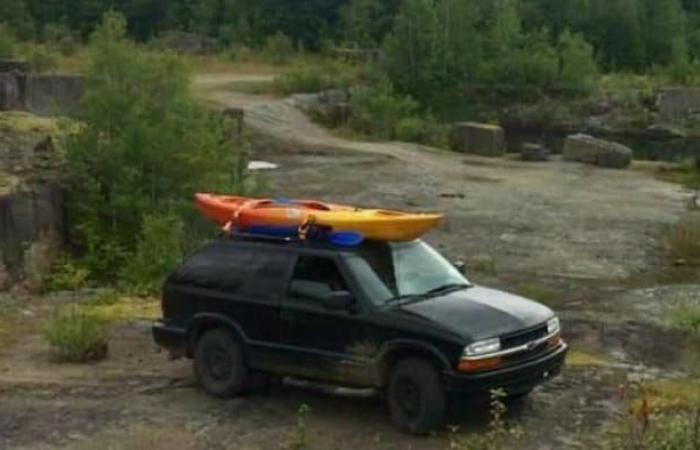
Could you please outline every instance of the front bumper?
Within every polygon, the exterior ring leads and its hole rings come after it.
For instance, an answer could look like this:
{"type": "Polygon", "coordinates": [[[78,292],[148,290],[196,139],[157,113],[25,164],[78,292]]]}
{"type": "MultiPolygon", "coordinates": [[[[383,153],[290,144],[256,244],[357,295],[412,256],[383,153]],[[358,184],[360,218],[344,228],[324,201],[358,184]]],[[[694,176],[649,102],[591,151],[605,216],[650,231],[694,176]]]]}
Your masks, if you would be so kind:
{"type": "Polygon", "coordinates": [[[455,393],[478,394],[487,394],[494,389],[503,389],[509,395],[515,395],[529,391],[538,385],[559,374],[564,364],[569,347],[562,341],[560,346],[546,354],[535,359],[513,366],[481,373],[469,374],[454,372],[445,373],[445,385],[447,390],[455,393]]]}

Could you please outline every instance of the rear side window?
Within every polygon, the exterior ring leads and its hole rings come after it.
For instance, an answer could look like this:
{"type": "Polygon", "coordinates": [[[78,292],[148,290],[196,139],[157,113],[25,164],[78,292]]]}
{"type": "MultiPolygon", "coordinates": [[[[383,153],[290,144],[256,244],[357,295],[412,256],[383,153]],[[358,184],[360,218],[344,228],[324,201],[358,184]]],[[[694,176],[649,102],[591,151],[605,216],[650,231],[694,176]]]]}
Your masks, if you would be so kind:
{"type": "Polygon", "coordinates": [[[190,257],[171,277],[171,282],[222,291],[244,297],[265,301],[274,301],[278,299],[286,284],[287,270],[290,266],[292,257],[285,253],[267,249],[255,250],[234,246],[220,245],[222,246],[212,246],[190,257]]]}

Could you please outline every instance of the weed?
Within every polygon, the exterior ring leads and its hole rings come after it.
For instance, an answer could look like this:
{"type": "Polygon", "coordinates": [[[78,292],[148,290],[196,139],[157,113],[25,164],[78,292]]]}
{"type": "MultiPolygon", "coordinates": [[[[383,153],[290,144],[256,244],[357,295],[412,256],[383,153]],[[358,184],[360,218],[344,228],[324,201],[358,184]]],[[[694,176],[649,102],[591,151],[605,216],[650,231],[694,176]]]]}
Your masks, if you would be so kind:
{"type": "Polygon", "coordinates": [[[295,427],[285,448],[289,450],[302,450],[308,448],[307,425],[307,417],[310,410],[309,405],[303,404],[298,408],[295,427]]]}
{"type": "Polygon", "coordinates": [[[696,264],[700,264],[700,218],[695,217],[680,222],[671,229],[668,236],[668,240],[670,248],[670,255],[673,261],[677,263],[688,264],[692,265],[696,264]]]}
{"type": "Polygon", "coordinates": [[[610,361],[608,359],[605,355],[601,355],[578,350],[571,350],[567,356],[566,362],[567,366],[603,366],[608,365],[610,361]]]}
{"type": "Polygon", "coordinates": [[[451,434],[449,446],[449,450],[503,450],[513,448],[518,448],[517,443],[521,441],[524,436],[523,430],[517,426],[509,426],[505,419],[507,412],[507,407],[504,402],[506,395],[505,391],[501,389],[495,389],[491,391],[490,410],[490,420],[487,431],[479,434],[459,435],[457,426],[450,429],[451,434]]]}
{"type": "Polygon", "coordinates": [[[700,307],[687,305],[678,305],[672,310],[670,320],[672,326],[679,329],[698,335],[700,335],[700,307]]]}
{"type": "Polygon", "coordinates": [[[700,405],[696,401],[694,407],[684,410],[676,410],[666,407],[659,407],[654,405],[654,389],[639,383],[634,383],[620,388],[620,398],[627,402],[628,410],[620,431],[611,441],[608,447],[615,450],[700,450],[700,405]]]}
{"type": "Polygon", "coordinates": [[[471,271],[476,272],[488,274],[496,274],[496,265],[495,260],[492,256],[488,255],[478,255],[471,258],[468,265],[471,271]]]}
{"type": "Polygon", "coordinates": [[[546,305],[553,305],[557,303],[559,296],[556,292],[545,286],[533,284],[525,284],[520,286],[518,291],[520,295],[537,301],[546,305]]]}
{"type": "Polygon", "coordinates": [[[44,325],[43,334],[56,356],[61,360],[71,362],[85,362],[103,359],[107,353],[107,327],[105,321],[90,314],[79,306],[73,305],[59,310],[44,325]]]}

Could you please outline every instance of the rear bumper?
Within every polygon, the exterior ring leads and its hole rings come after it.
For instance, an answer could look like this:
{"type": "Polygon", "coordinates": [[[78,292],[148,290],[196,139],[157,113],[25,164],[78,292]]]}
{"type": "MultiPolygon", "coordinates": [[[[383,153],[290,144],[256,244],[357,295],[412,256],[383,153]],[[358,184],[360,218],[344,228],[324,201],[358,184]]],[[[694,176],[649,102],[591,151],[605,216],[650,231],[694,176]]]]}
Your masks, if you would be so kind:
{"type": "Polygon", "coordinates": [[[186,354],[187,344],[187,333],[185,329],[167,324],[161,320],[158,320],[152,326],[152,333],[155,343],[170,352],[174,357],[183,356],[186,354]]]}
{"type": "Polygon", "coordinates": [[[564,364],[568,350],[568,346],[562,342],[561,346],[549,353],[536,359],[525,362],[516,366],[470,375],[451,372],[445,374],[445,385],[447,390],[455,393],[478,394],[488,394],[490,390],[502,388],[509,396],[527,392],[536,386],[559,374],[564,364]]]}

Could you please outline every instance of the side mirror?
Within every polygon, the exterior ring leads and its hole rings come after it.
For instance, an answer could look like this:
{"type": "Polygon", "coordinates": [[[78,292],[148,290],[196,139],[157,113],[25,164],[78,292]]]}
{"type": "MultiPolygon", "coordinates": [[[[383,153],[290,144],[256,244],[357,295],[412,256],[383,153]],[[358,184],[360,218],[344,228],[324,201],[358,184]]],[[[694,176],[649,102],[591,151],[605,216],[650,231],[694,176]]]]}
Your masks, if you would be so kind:
{"type": "Polygon", "coordinates": [[[323,303],[326,308],[333,311],[350,310],[354,302],[354,296],[348,291],[335,291],[328,294],[324,299],[323,303]]]}
{"type": "Polygon", "coordinates": [[[466,275],[467,270],[467,266],[465,262],[463,261],[455,261],[454,263],[453,261],[453,265],[462,275],[466,275]]]}

